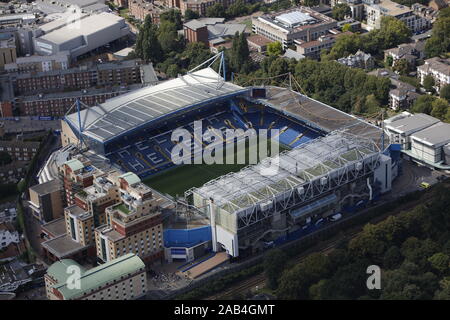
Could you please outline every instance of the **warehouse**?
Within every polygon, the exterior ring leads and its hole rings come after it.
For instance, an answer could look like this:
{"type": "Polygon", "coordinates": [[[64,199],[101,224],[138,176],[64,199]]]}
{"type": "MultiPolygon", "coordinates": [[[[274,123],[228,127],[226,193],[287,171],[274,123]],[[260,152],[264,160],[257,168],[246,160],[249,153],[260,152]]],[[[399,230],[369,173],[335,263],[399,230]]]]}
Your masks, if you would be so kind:
{"type": "Polygon", "coordinates": [[[113,14],[107,13],[101,13],[84,17],[80,20],[76,20],[39,37],[34,40],[35,49],[38,54],[45,55],[52,55],[57,54],[63,51],[70,51],[72,59],[84,54],[125,36],[129,34],[129,29],[124,19],[113,14]]]}

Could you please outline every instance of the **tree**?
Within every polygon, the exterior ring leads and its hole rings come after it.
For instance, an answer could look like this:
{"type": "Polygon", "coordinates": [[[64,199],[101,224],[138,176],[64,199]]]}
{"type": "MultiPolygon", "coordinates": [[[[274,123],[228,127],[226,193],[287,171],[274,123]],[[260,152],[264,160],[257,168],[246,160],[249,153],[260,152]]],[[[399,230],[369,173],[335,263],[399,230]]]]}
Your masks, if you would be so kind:
{"type": "Polygon", "coordinates": [[[428,58],[434,57],[450,51],[450,39],[449,35],[450,23],[450,7],[439,10],[439,15],[437,19],[433,25],[432,35],[426,42],[425,49],[425,53],[428,58]]]}
{"type": "Polygon", "coordinates": [[[170,9],[167,11],[163,12],[160,16],[160,24],[165,21],[167,21],[171,22],[175,24],[176,30],[178,30],[182,29],[183,26],[181,16],[182,18],[180,10],[176,9],[170,9]]]}
{"type": "Polygon", "coordinates": [[[226,16],[229,18],[240,16],[248,14],[248,9],[246,6],[246,5],[243,0],[237,0],[237,1],[229,6],[226,11],[226,16]]]}
{"type": "Polygon", "coordinates": [[[198,19],[199,18],[199,14],[197,12],[190,9],[187,9],[186,8],[185,13],[184,17],[186,21],[194,19],[198,19]]]}
{"type": "Polygon", "coordinates": [[[423,82],[423,86],[425,89],[425,90],[429,91],[429,92],[434,90],[433,88],[435,84],[434,78],[430,75],[426,75],[428,76],[425,76],[423,82]]]}
{"type": "Polygon", "coordinates": [[[447,100],[449,103],[450,101],[450,84],[447,84],[440,88],[439,94],[441,98],[447,100]]]}
{"type": "Polygon", "coordinates": [[[347,23],[348,24],[344,24],[344,26],[342,28],[342,32],[352,32],[352,28],[351,24],[347,23]]]}
{"type": "Polygon", "coordinates": [[[344,20],[346,16],[351,15],[351,9],[347,4],[343,3],[339,3],[335,5],[332,10],[332,17],[337,20],[339,21],[344,20]]]}
{"type": "Polygon", "coordinates": [[[432,105],[431,107],[432,102],[436,99],[436,97],[429,95],[420,95],[416,100],[411,108],[411,111],[415,113],[421,113],[430,114],[432,110],[432,105]]]}
{"type": "Polygon", "coordinates": [[[447,101],[447,100],[442,99],[438,98],[432,102],[432,106],[431,115],[441,120],[445,121],[447,113],[447,111],[450,107],[450,105],[447,101]]]}
{"type": "Polygon", "coordinates": [[[397,72],[401,75],[407,75],[409,71],[410,67],[408,61],[405,59],[400,59],[396,61],[393,66],[392,69],[397,72]]]}
{"type": "Polygon", "coordinates": [[[397,267],[402,263],[403,259],[400,249],[396,246],[393,246],[388,249],[384,255],[383,263],[383,267],[389,269],[393,269],[397,267]]]}
{"type": "Polygon", "coordinates": [[[450,257],[447,255],[441,252],[440,252],[431,256],[428,260],[430,263],[433,269],[437,270],[439,273],[444,274],[449,272],[450,262],[450,257]]]}
{"type": "Polygon", "coordinates": [[[225,10],[222,4],[218,3],[217,3],[212,6],[208,7],[206,11],[206,16],[209,17],[225,17],[225,10]]]}
{"type": "Polygon", "coordinates": [[[277,56],[281,55],[282,51],[282,46],[281,42],[277,41],[273,42],[272,42],[267,45],[267,54],[270,56],[277,56]]]}
{"type": "Polygon", "coordinates": [[[12,162],[12,159],[10,155],[5,151],[0,151],[0,166],[6,165],[12,162]]]}
{"type": "Polygon", "coordinates": [[[264,260],[264,269],[268,282],[268,287],[271,289],[276,289],[278,286],[278,281],[283,271],[286,266],[287,256],[284,252],[279,249],[269,250],[265,255],[264,260]]]}
{"type": "Polygon", "coordinates": [[[159,42],[157,36],[157,26],[153,25],[150,15],[145,16],[144,24],[140,27],[139,33],[137,37],[135,51],[137,56],[146,61],[151,61],[155,63],[162,61],[163,57],[163,53],[159,42]]]}
{"type": "Polygon", "coordinates": [[[175,23],[168,20],[163,20],[160,24],[158,31],[158,35],[157,39],[160,44],[162,51],[166,54],[170,53],[177,50],[177,48],[180,48],[179,44],[179,40],[177,32],[177,28],[175,23]]]}

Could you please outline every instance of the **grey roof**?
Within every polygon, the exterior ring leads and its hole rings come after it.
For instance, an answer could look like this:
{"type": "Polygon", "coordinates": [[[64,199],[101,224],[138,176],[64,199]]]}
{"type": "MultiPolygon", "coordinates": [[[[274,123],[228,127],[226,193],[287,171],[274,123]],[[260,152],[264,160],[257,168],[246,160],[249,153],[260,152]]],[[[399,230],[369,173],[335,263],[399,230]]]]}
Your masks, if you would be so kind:
{"type": "Polygon", "coordinates": [[[411,137],[414,141],[417,141],[427,145],[435,147],[439,147],[446,144],[450,142],[450,124],[441,122],[439,122],[423,130],[414,133],[411,137]]]}
{"type": "Polygon", "coordinates": [[[213,25],[218,23],[222,23],[226,20],[223,18],[198,18],[200,19],[196,19],[188,21],[189,22],[184,23],[184,26],[188,27],[190,29],[195,30],[199,28],[203,27],[207,25],[213,25]]]}
{"type": "Polygon", "coordinates": [[[46,241],[41,244],[44,248],[60,259],[70,256],[89,247],[90,246],[83,246],[79,243],[75,241],[67,234],[62,235],[57,237],[46,241]]]}
{"type": "Polygon", "coordinates": [[[123,18],[113,14],[104,12],[100,14],[96,14],[83,18],[77,25],[73,26],[70,24],[55,30],[38,38],[44,40],[57,44],[65,43],[77,37],[82,36],[87,36],[95,33],[101,30],[106,29],[114,25],[119,22],[124,20],[123,18]]]}
{"type": "Polygon", "coordinates": [[[241,33],[245,32],[246,25],[242,24],[224,24],[220,24],[208,25],[207,27],[208,31],[208,35],[209,39],[215,38],[218,37],[229,37],[234,36],[236,32],[241,33]]]}
{"type": "Polygon", "coordinates": [[[283,57],[288,58],[293,58],[297,60],[300,60],[305,58],[305,56],[293,50],[288,48],[283,56],[283,57]]]}
{"type": "Polygon", "coordinates": [[[66,228],[65,219],[66,218],[62,217],[61,218],[51,221],[43,225],[42,224],[42,229],[43,229],[49,232],[54,236],[57,237],[65,234],[66,232],[66,228]]]}
{"type": "Polygon", "coordinates": [[[40,184],[30,187],[30,190],[32,190],[40,195],[44,195],[50,193],[60,190],[62,190],[62,186],[59,180],[50,180],[50,181],[40,184]]]}
{"type": "MultiPolygon", "coordinates": [[[[225,81],[211,68],[206,68],[181,77],[164,82],[157,85],[143,88],[108,100],[103,104],[81,111],[82,130],[84,135],[103,142],[122,134],[139,126],[156,120],[166,115],[187,107],[202,103],[223,96],[249,90],[225,81]]],[[[73,114],[66,116],[66,120],[75,128],[80,131],[77,113],[73,114]]]]}
{"type": "Polygon", "coordinates": [[[406,135],[408,135],[428,127],[440,121],[435,118],[428,115],[421,113],[419,113],[387,124],[386,127],[390,129],[399,133],[403,133],[406,135]]]}

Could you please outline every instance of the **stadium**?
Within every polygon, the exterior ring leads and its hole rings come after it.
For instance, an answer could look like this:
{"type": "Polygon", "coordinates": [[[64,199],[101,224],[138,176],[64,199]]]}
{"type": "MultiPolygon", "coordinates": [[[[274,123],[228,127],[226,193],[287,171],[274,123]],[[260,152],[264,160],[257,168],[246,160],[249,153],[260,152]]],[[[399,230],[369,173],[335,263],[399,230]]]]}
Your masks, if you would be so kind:
{"type": "MultiPolygon", "coordinates": [[[[212,61],[203,70],[198,67],[185,75],[111,99],[100,105],[68,114],[62,122],[62,146],[76,145],[99,161],[124,172],[134,172],[147,184],[174,201],[182,202],[192,210],[206,218],[211,228],[211,245],[214,252],[225,252],[232,257],[245,256],[274,245],[298,238],[345,214],[350,214],[390,190],[392,181],[399,172],[399,148],[384,137],[382,129],[287,88],[268,86],[242,87],[227,81],[221,76],[224,66],[222,60],[218,72],[211,69],[212,61]],[[183,128],[194,134],[194,121],[202,121],[203,130],[213,130],[222,133],[227,129],[278,129],[277,135],[270,138],[280,145],[281,153],[260,160],[255,164],[215,164],[175,165],[171,159],[171,151],[177,143],[170,140],[174,129],[183,128]],[[266,174],[264,169],[276,163],[276,174],[266,174]]],[[[192,138],[191,151],[197,146],[203,151],[210,146],[220,144],[225,148],[232,142],[248,138],[238,136],[232,141],[200,141],[192,138]]],[[[177,253],[196,243],[193,229],[192,238],[185,241],[187,246],[172,239],[164,239],[165,243],[172,243],[171,250],[177,253]]]]}

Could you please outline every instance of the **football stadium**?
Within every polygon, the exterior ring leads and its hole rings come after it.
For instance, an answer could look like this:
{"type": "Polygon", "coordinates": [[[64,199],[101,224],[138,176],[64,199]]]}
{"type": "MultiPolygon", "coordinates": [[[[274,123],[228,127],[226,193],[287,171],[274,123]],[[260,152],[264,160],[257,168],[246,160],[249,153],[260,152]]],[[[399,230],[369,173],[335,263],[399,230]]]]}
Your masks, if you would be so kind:
{"type": "MultiPolygon", "coordinates": [[[[192,228],[192,237],[184,233],[185,240],[163,239],[175,254],[209,237],[213,252],[225,252],[232,257],[246,256],[262,249],[296,239],[346,215],[350,215],[368,204],[382,194],[390,191],[392,181],[399,173],[399,148],[384,137],[382,129],[290,89],[272,86],[256,86],[242,87],[227,81],[209,65],[203,69],[197,68],[185,75],[108,100],[102,104],[68,114],[62,122],[62,146],[75,145],[122,172],[134,172],[146,183],[175,202],[180,200],[192,210],[206,218],[212,234],[196,241],[195,236],[199,232],[192,228]],[[274,129],[269,145],[278,144],[280,153],[258,158],[258,163],[224,164],[177,164],[172,161],[171,151],[179,143],[184,143],[189,150],[198,150],[202,153],[209,148],[220,146],[225,149],[237,142],[248,141],[248,129],[274,129]],[[172,141],[172,132],[180,128],[187,130],[192,138],[189,143],[172,141]],[[195,132],[195,121],[202,121],[202,138],[212,131],[218,133],[214,139],[199,139],[195,132]],[[221,138],[228,128],[244,134],[229,139],[221,138]]],[[[165,238],[172,233],[165,231],[165,238]]],[[[248,146],[245,150],[246,157],[249,152],[248,146]]],[[[188,156],[195,157],[195,151],[188,156]]]]}

